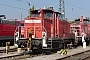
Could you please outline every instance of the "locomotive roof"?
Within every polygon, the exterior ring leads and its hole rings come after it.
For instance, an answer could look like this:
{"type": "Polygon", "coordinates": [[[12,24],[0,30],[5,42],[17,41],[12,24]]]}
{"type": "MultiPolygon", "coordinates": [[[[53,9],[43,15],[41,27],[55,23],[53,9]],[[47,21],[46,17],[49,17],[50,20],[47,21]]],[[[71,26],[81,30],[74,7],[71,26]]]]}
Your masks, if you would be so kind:
{"type": "MultiPolygon", "coordinates": [[[[44,11],[49,11],[53,12],[55,11],[47,9],[41,9],[44,11]]],[[[34,10],[30,12],[35,12],[36,11],[36,12],[40,10],[38,8],[38,10],[34,10]]],[[[61,12],[54,12],[56,13],[61,14],[61,12]]]]}
{"type": "MultiPolygon", "coordinates": [[[[89,21],[89,19],[82,19],[85,20],[89,21]]],[[[78,19],[74,19],[76,20],[80,20],[80,18],[78,19]]]]}
{"type": "MultiPolygon", "coordinates": [[[[55,12],[53,10],[45,9],[41,9],[44,11],[50,11],[55,12]]],[[[38,10],[40,9],[36,10],[31,11],[31,12],[38,11],[40,11],[38,10]]]]}
{"type": "Polygon", "coordinates": [[[11,21],[15,21],[15,19],[3,19],[1,20],[11,21]]]}
{"type": "Polygon", "coordinates": [[[60,14],[62,13],[60,12],[54,12],[60,14]]]}
{"type": "Polygon", "coordinates": [[[4,17],[2,18],[6,19],[5,15],[0,15],[0,18],[4,17]]]}
{"type": "Polygon", "coordinates": [[[5,15],[0,15],[0,17],[5,17],[5,15]]]}

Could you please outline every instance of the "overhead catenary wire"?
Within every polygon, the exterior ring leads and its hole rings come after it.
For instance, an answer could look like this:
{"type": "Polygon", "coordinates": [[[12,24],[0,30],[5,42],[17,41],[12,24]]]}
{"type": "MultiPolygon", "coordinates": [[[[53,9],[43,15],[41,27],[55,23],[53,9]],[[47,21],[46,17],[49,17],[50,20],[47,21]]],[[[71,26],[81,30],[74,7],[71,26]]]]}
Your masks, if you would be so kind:
{"type": "MultiPolygon", "coordinates": [[[[23,10],[28,11],[28,9],[26,9],[18,7],[8,5],[1,3],[0,4],[0,5],[9,7],[19,9],[23,10]]],[[[69,3],[65,2],[67,4],[71,6],[73,6],[80,9],[88,12],[89,11],[85,10],[82,8],[69,3]]],[[[28,2],[21,0],[21,2],[26,3],[28,3],[28,2]]],[[[72,14],[67,13],[70,15],[76,16],[78,15],[72,14]]],[[[31,4],[30,2],[30,5],[34,5],[35,4],[31,4]]],[[[38,4],[37,6],[39,6],[38,4]]],[[[18,1],[19,0],[17,0],[17,1],[18,1]]]]}
{"type": "MultiPolygon", "coordinates": [[[[15,0],[18,1],[25,3],[30,3],[31,6],[32,4],[30,2],[28,2],[21,0],[15,0]]],[[[78,17],[77,15],[66,12],[69,14],[67,15],[72,15],[78,17]]],[[[33,6],[34,5],[36,4],[33,4],[33,6]]],[[[39,6],[38,4],[37,6],[39,6]]],[[[52,0],[52,1],[53,1],[54,0],[52,0]]]]}
{"type": "MultiPolygon", "coordinates": [[[[22,0],[16,0],[24,3],[28,3],[28,2],[22,0]]],[[[70,14],[69,12],[68,14],[73,15],[73,16],[78,16],[74,14],[70,14]]],[[[30,5],[32,5],[29,1],[30,5]]],[[[53,1],[53,0],[52,1],[53,1]]],[[[34,4],[33,5],[34,5],[34,4]]],[[[39,5],[38,5],[39,6],[39,5]]]]}
{"type": "MultiPolygon", "coordinates": [[[[88,11],[82,8],[69,3],[68,4],[65,0],[65,3],[72,6],[80,9],[88,12],[88,11]]],[[[17,0],[15,1],[20,1],[24,3],[29,3],[29,5],[34,5],[36,4],[32,4],[32,3],[21,0],[17,0]]],[[[6,5],[7,6],[20,9],[27,10],[22,8],[12,6],[6,5]]],[[[6,4],[1,4],[0,2],[1,5],[5,5],[6,4]]],[[[40,8],[40,5],[36,5],[39,6],[40,8]]],[[[52,1],[53,1],[54,0],[52,0],[52,1]]]]}
{"type": "MultiPolygon", "coordinates": [[[[74,8],[76,8],[82,10],[84,12],[89,13],[90,11],[83,8],[79,6],[77,6],[73,4],[69,3],[65,1],[65,4],[72,6],[73,6],[72,10],[73,12],[74,8]]],[[[68,15],[72,14],[71,15],[79,17],[80,16],[78,16],[74,14],[68,13],[68,15]]],[[[80,14],[83,14],[81,13],[77,12],[80,14]]],[[[67,13],[67,12],[66,11],[66,13],[67,13]]]]}
{"type": "Polygon", "coordinates": [[[74,7],[84,11],[86,12],[90,12],[90,11],[86,10],[85,9],[74,5],[69,3],[65,2],[67,4],[74,7]]]}
{"type": "Polygon", "coordinates": [[[0,5],[9,7],[19,9],[27,11],[29,10],[23,8],[12,6],[0,3],[0,5]]]}
{"type": "Polygon", "coordinates": [[[80,15],[77,15],[66,12],[68,15],[72,15],[78,17],[80,15]]]}
{"type": "MultiPolygon", "coordinates": [[[[78,6],[76,6],[72,4],[65,1],[65,3],[69,5],[79,9],[84,11],[85,12],[90,12],[90,11],[87,10],[78,6]]],[[[80,15],[77,15],[66,12],[67,13],[69,14],[67,15],[72,15],[78,17],[80,15]]],[[[28,2],[26,2],[22,0],[22,2],[26,3],[28,2]]],[[[30,4],[32,5],[31,2],[30,4]]],[[[37,6],[39,6],[38,4],[37,6]]],[[[52,0],[52,1],[53,1],[54,0],[52,0]]],[[[34,4],[33,3],[33,5],[34,5],[34,4]]],[[[72,9],[73,11],[73,8],[72,9]]]]}
{"type": "MultiPolygon", "coordinates": [[[[0,3],[0,5],[9,7],[19,9],[27,11],[29,10],[17,7],[4,4],[0,3]]],[[[70,15],[76,16],[76,15],[68,13],[70,15]]]]}
{"type": "MultiPolygon", "coordinates": [[[[64,2],[69,5],[82,10],[86,12],[90,12],[90,11],[86,10],[83,8],[76,6],[65,1],[64,2]]],[[[18,1],[25,3],[26,3],[30,6],[31,5],[35,6],[35,5],[36,4],[33,4],[29,2],[21,0],[15,0],[18,1]]],[[[37,6],[42,7],[41,5],[36,5],[37,6]]],[[[52,1],[53,1],[54,0],[52,0],[52,1]]]]}
{"type": "Polygon", "coordinates": [[[43,7],[41,5],[33,4],[33,3],[21,0],[15,0],[20,2],[27,3],[30,7],[31,5],[34,6],[43,7]]]}

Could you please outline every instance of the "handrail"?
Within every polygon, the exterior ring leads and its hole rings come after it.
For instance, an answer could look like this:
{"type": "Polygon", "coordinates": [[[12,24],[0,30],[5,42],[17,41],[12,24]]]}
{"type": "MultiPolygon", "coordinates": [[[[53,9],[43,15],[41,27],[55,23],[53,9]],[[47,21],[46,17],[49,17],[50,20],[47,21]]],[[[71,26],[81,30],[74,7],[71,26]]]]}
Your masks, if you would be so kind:
{"type": "MultiPolygon", "coordinates": [[[[19,26],[17,27],[16,28],[16,29],[14,33],[14,35],[17,31],[18,32],[20,33],[19,29],[23,27],[24,28],[31,28],[29,27],[34,28],[34,36],[35,34],[35,28],[39,27],[43,28],[43,29],[46,33],[47,35],[47,31],[44,26],[19,26]]],[[[18,37],[21,38],[21,36],[18,37]]],[[[20,35],[20,34],[19,33],[19,35],[20,35]]]]}

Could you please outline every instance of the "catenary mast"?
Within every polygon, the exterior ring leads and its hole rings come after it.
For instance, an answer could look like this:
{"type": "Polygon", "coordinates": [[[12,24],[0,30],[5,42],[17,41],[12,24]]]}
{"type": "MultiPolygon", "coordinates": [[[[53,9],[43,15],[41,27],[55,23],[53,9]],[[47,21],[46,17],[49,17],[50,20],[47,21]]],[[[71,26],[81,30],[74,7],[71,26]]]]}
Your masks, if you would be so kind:
{"type": "Polygon", "coordinates": [[[62,20],[65,20],[65,7],[64,0],[59,0],[59,12],[63,13],[62,14],[61,17],[62,20]]]}

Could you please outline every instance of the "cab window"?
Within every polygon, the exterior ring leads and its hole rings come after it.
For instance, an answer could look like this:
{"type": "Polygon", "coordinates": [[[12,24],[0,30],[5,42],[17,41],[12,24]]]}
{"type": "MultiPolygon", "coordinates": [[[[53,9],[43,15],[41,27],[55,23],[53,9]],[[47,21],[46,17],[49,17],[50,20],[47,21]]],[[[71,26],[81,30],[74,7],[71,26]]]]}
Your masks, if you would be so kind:
{"type": "Polygon", "coordinates": [[[24,26],[24,24],[21,24],[21,26],[24,26]]]}
{"type": "Polygon", "coordinates": [[[18,26],[20,26],[20,22],[18,22],[18,26]]]}
{"type": "Polygon", "coordinates": [[[61,14],[58,14],[58,19],[61,20],[61,14]]]}
{"type": "Polygon", "coordinates": [[[7,19],[9,20],[5,19],[7,20],[2,20],[2,23],[5,24],[15,24],[15,22],[16,21],[12,20],[7,19]]]}
{"type": "Polygon", "coordinates": [[[84,24],[88,24],[89,22],[89,20],[84,19],[84,24]]]}
{"type": "Polygon", "coordinates": [[[45,12],[45,18],[52,18],[52,12],[45,12]]]}
{"type": "Polygon", "coordinates": [[[40,15],[38,13],[34,13],[34,17],[38,17],[40,15]]]}
{"type": "Polygon", "coordinates": [[[38,11],[34,11],[33,13],[32,11],[32,17],[39,17],[39,15],[38,11]]]}
{"type": "Polygon", "coordinates": [[[80,18],[79,20],[75,20],[75,21],[78,25],[80,22],[80,18]]]}

